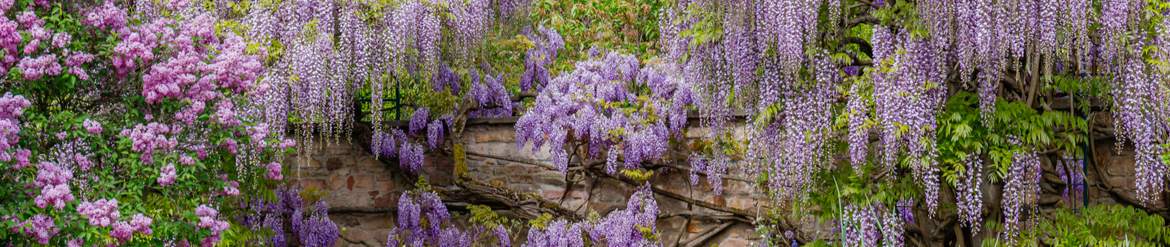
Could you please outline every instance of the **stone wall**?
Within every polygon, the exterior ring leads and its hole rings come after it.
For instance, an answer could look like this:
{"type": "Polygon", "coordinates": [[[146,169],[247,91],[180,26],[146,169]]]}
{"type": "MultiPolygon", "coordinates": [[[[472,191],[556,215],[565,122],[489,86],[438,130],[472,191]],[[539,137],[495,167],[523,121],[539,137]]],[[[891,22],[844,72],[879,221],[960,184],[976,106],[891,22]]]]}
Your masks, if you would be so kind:
{"type": "MultiPolygon", "coordinates": [[[[336,211],[329,216],[346,231],[341,234],[354,241],[365,241],[373,246],[383,246],[391,229],[397,224],[394,208],[401,193],[414,188],[413,178],[421,175],[435,188],[441,190],[458,190],[453,181],[454,161],[441,153],[428,152],[422,169],[416,175],[399,170],[396,159],[376,159],[362,148],[342,140],[337,142],[317,143],[311,152],[290,159],[294,175],[285,179],[297,179],[303,187],[327,188],[329,194],[322,198],[336,211]]],[[[532,163],[551,164],[547,148],[532,153],[530,144],[518,150],[512,125],[509,119],[469,123],[464,132],[469,173],[475,180],[525,193],[536,193],[582,215],[594,210],[602,215],[625,207],[626,200],[637,187],[615,179],[579,179],[585,176],[571,172],[567,175],[532,163]]],[[[682,243],[686,246],[747,246],[757,239],[754,228],[746,223],[720,216],[726,214],[664,196],[656,196],[661,216],[657,227],[666,246],[682,243]],[[701,235],[714,235],[701,243],[687,241],[701,235]]],[[[1111,138],[1100,138],[1095,144],[1095,159],[1104,173],[1101,177],[1114,188],[1112,193],[1099,186],[1097,168],[1088,167],[1090,205],[1120,203],[1130,205],[1124,199],[1134,195],[1134,156],[1132,148],[1115,146],[1111,138]]],[[[688,171],[670,170],[654,177],[648,182],[673,193],[689,196],[715,205],[754,211],[756,206],[771,206],[767,199],[754,192],[753,184],[724,178],[722,195],[713,194],[712,187],[701,175],[699,185],[691,186],[688,171]]],[[[814,229],[809,234],[820,236],[829,234],[828,226],[815,224],[807,218],[797,224],[814,229]]],[[[989,185],[985,188],[984,203],[996,203],[1002,186],[989,185]]],[[[448,206],[453,211],[453,220],[459,226],[466,223],[466,209],[456,206],[448,206]]],[[[1066,204],[1064,200],[1042,206],[1042,211],[1048,212],[1057,207],[1080,207],[1080,198],[1073,198],[1075,205],[1066,204]]],[[[696,138],[704,130],[692,127],[686,138],[696,138]]],[[[525,233],[521,231],[515,235],[517,245],[524,242],[525,233]]],[[[509,210],[497,210],[501,216],[518,218],[509,210]]],[[[734,165],[729,168],[731,176],[744,176],[734,165]]],[[[339,240],[339,246],[364,246],[339,240]]],[[[1162,208],[1167,204],[1161,201],[1151,207],[1162,208]]],[[[1052,196],[1052,190],[1064,190],[1049,186],[1048,197],[1052,196]]],[[[1054,163],[1044,157],[1046,169],[1054,163]]]]}
{"type": "MultiPolygon", "coordinates": [[[[397,160],[392,158],[376,159],[362,148],[343,140],[335,142],[315,143],[312,150],[289,159],[294,175],[285,178],[298,180],[301,186],[328,189],[328,194],[322,198],[331,208],[340,211],[363,211],[359,213],[331,213],[330,217],[345,230],[343,235],[352,240],[365,241],[374,246],[383,246],[391,230],[396,224],[395,206],[402,192],[415,188],[408,176],[423,176],[435,189],[446,190],[458,189],[453,182],[454,161],[443,154],[427,152],[423,168],[416,175],[412,175],[398,168],[397,160]]],[[[515,160],[551,164],[547,147],[534,153],[529,145],[517,150],[514,129],[509,122],[497,124],[469,124],[464,132],[469,173],[475,180],[525,193],[535,193],[582,214],[595,211],[602,215],[625,207],[627,198],[634,193],[636,186],[614,179],[578,179],[581,175],[570,172],[570,179],[558,171],[525,162],[508,161],[515,160]]],[[[705,217],[676,216],[659,219],[658,226],[665,244],[670,245],[704,234],[716,235],[703,243],[693,242],[689,245],[747,246],[755,236],[754,226],[735,220],[722,220],[716,216],[724,214],[663,196],[657,196],[660,214],[693,214],[705,217]],[[710,229],[718,229],[718,232],[708,233],[710,229]]],[[[691,186],[688,172],[673,170],[651,179],[650,183],[678,194],[687,195],[717,205],[749,210],[759,202],[752,192],[751,184],[740,181],[724,180],[723,195],[715,195],[704,177],[699,185],[691,186]]],[[[453,220],[462,226],[466,221],[465,208],[449,207],[453,212],[453,220]]],[[[516,218],[515,214],[508,210],[497,210],[501,216],[516,218]]],[[[338,246],[364,246],[340,240],[338,246]]],[[[523,243],[525,233],[520,232],[516,243],[523,243]]],[[[742,173],[732,168],[731,174],[742,173]]]]}

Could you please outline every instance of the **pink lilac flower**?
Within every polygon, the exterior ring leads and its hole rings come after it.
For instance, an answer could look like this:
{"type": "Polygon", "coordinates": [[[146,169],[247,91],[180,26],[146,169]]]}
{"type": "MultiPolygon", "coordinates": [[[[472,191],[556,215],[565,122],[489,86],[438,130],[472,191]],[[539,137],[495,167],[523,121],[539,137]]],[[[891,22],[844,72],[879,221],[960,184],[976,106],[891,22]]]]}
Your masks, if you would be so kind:
{"type": "Polygon", "coordinates": [[[2,48],[5,53],[2,60],[0,60],[0,69],[7,71],[9,66],[17,60],[18,45],[23,39],[20,33],[17,29],[18,25],[17,22],[12,21],[0,15],[0,48],[2,48]]]}
{"type": "Polygon", "coordinates": [[[28,11],[24,11],[16,15],[18,22],[27,27],[44,26],[45,21],[41,19],[37,16],[35,12],[30,10],[28,11]]]}
{"type": "Polygon", "coordinates": [[[143,152],[140,158],[144,163],[153,164],[153,160],[152,156],[157,150],[161,149],[165,151],[171,151],[178,145],[177,138],[172,138],[168,139],[166,135],[170,133],[170,129],[167,125],[159,123],[150,123],[147,125],[137,124],[133,130],[128,130],[124,129],[120,135],[129,137],[132,141],[132,150],[136,152],[143,152]]]}
{"type": "Polygon", "coordinates": [[[134,231],[134,227],[133,227],[128,223],[123,221],[119,221],[113,224],[113,228],[110,232],[110,237],[114,238],[121,242],[127,241],[131,238],[134,231]]]}
{"type": "Polygon", "coordinates": [[[29,55],[36,52],[39,47],[40,43],[40,40],[34,39],[24,46],[23,51],[24,55],[29,55]]]}
{"type": "Polygon", "coordinates": [[[136,232],[146,235],[152,235],[153,231],[149,228],[152,224],[153,220],[151,218],[147,217],[140,213],[133,216],[129,224],[133,229],[136,232]]]}
{"type": "Polygon", "coordinates": [[[14,95],[10,92],[6,92],[3,97],[0,97],[0,119],[9,119],[17,117],[23,115],[23,109],[31,106],[31,102],[27,100],[24,96],[20,95],[14,95]]]}
{"type": "Polygon", "coordinates": [[[43,161],[38,164],[38,173],[33,185],[37,187],[42,187],[50,185],[56,186],[65,184],[74,178],[72,170],[65,169],[53,162],[43,162],[43,161]]]}
{"type": "Polygon", "coordinates": [[[84,172],[89,171],[89,169],[95,165],[92,161],[88,160],[88,159],[85,155],[79,154],[74,154],[74,160],[78,166],[79,169],[84,172]]]}
{"type": "Polygon", "coordinates": [[[100,226],[104,227],[109,226],[115,222],[121,216],[118,210],[118,201],[115,199],[100,199],[94,202],[82,202],[78,207],[78,214],[85,216],[87,216],[90,226],[100,226]]]}
{"type": "Polygon", "coordinates": [[[229,153],[232,154],[236,154],[238,149],[238,144],[235,139],[228,138],[228,139],[223,140],[220,145],[223,148],[229,153]]]}
{"type": "Polygon", "coordinates": [[[36,25],[28,28],[27,33],[31,39],[34,39],[43,41],[47,41],[52,38],[52,33],[42,25],[36,25]]]}
{"type": "Polygon", "coordinates": [[[50,205],[54,206],[58,210],[62,209],[70,202],[74,201],[75,199],[68,184],[62,184],[58,185],[50,185],[43,187],[41,194],[34,199],[34,204],[39,208],[44,208],[50,205]]]}
{"type": "Polygon", "coordinates": [[[154,59],[155,55],[152,50],[159,45],[159,36],[156,34],[164,34],[163,37],[168,37],[167,33],[173,33],[173,31],[169,32],[163,29],[168,29],[167,25],[171,24],[170,20],[165,18],[160,18],[148,24],[138,26],[135,31],[123,35],[119,35],[122,41],[114,47],[114,54],[112,54],[113,64],[119,73],[125,73],[127,70],[137,68],[135,61],[138,59],[147,62],[154,59]]]}
{"type": "Polygon", "coordinates": [[[212,63],[207,66],[208,71],[218,84],[219,86],[230,89],[237,93],[242,93],[252,89],[257,78],[263,67],[258,57],[254,55],[246,55],[247,42],[241,37],[234,35],[229,35],[219,48],[221,53],[216,56],[212,63]]]}
{"type": "Polygon", "coordinates": [[[113,0],[107,0],[102,6],[94,8],[87,13],[85,19],[82,20],[82,24],[89,25],[100,29],[115,30],[123,28],[127,23],[127,12],[115,5],[113,0]]]}
{"type": "Polygon", "coordinates": [[[216,106],[218,109],[214,115],[217,123],[229,127],[240,125],[242,123],[236,116],[235,112],[233,111],[234,105],[230,100],[223,100],[216,104],[216,106]]]}
{"type": "Polygon", "coordinates": [[[41,244],[48,244],[48,240],[59,231],[58,227],[54,223],[54,219],[44,214],[37,214],[21,225],[30,225],[24,229],[24,235],[31,235],[41,244]]]}
{"type": "Polygon", "coordinates": [[[26,149],[16,150],[15,157],[16,163],[13,167],[13,169],[21,169],[32,165],[28,158],[31,156],[31,151],[26,149]]]}
{"type": "Polygon", "coordinates": [[[285,148],[290,148],[295,146],[296,145],[296,141],[292,139],[285,139],[281,141],[281,143],[276,147],[284,149],[285,148]]]}
{"type": "Polygon", "coordinates": [[[269,172],[265,177],[269,179],[280,180],[284,177],[281,173],[282,168],[280,163],[276,162],[272,162],[264,166],[267,168],[269,172]]]}
{"type": "Polygon", "coordinates": [[[203,38],[206,42],[215,42],[216,40],[214,25],[215,23],[214,17],[209,13],[205,13],[196,17],[188,23],[182,29],[182,34],[187,36],[203,38]]]}
{"type": "MultiPolygon", "coordinates": [[[[197,55],[192,53],[182,52],[162,62],[152,65],[148,73],[142,75],[143,83],[143,89],[142,94],[146,99],[147,103],[155,103],[167,98],[177,98],[183,96],[182,86],[189,85],[195,83],[198,79],[195,74],[202,63],[197,55]]],[[[193,91],[201,91],[199,90],[190,90],[193,91]]]]}
{"type": "Polygon", "coordinates": [[[238,196],[240,192],[239,191],[236,186],[232,186],[230,185],[224,187],[224,194],[228,196],[238,196]]]}
{"type": "Polygon", "coordinates": [[[86,119],[83,123],[83,127],[85,128],[88,133],[95,134],[100,134],[102,130],[102,127],[100,123],[96,121],[94,121],[90,119],[86,119]]]}
{"type": "Polygon", "coordinates": [[[29,57],[22,58],[17,66],[24,74],[23,78],[27,80],[36,80],[47,74],[48,75],[59,75],[62,71],[62,67],[57,61],[56,54],[45,54],[35,58],[29,57]]]}
{"type": "Polygon", "coordinates": [[[183,108],[175,115],[175,119],[183,121],[189,125],[193,124],[196,119],[197,119],[198,115],[202,113],[206,106],[204,102],[196,100],[196,101],[191,102],[188,106],[183,108]]]}
{"type": "Polygon", "coordinates": [[[174,165],[169,163],[167,166],[163,167],[160,171],[160,175],[157,181],[161,186],[165,187],[169,185],[174,183],[174,181],[177,177],[174,165]]]}
{"type": "Polygon", "coordinates": [[[226,230],[230,227],[229,223],[225,221],[215,220],[219,213],[215,210],[205,205],[201,205],[195,209],[196,216],[200,217],[200,221],[198,222],[197,227],[202,228],[207,228],[212,231],[213,236],[203,241],[204,245],[217,243],[220,239],[219,233],[226,230]]]}
{"type": "Polygon", "coordinates": [[[68,33],[60,32],[62,33],[58,33],[53,37],[52,41],[52,45],[59,48],[64,48],[71,42],[71,38],[72,38],[68,33]]]}
{"type": "Polygon", "coordinates": [[[75,238],[67,243],[67,247],[82,247],[84,244],[84,240],[80,238],[75,238]]]}
{"type": "Polygon", "coordinates": [[[259,148],[264,148],[268,146],[268,142],[265,141],[265,137],[266,137],[270,134],[267,123],[259,123],[254,126],[246,126],[246,131],[252,142],[254,144],[259,148]]]}
{"type": "Polygon", "coordinates": [[[74,52],[66,58],[66,67],[68,67],[68,73],[69,73],[83,80],[87,80],[90,78],[87,72],[79,65],[92,61],[95,55],[84,53],[78,52],[74,52]]]}
{"type": "Polygon", "coordinates": [[[196,157],[200,160],[206,159],[207,155],[208,155],[207,152],[206,147],[201,146],[197,146],[194,150],[196,151],[196,157]]]}
{"type": "Polygon", "coordinates": [[[181,154],[179,160],[180,164],[187,165],[194,165],[196,164],[194,158],[184,153],[185,154],[181,154]]]}

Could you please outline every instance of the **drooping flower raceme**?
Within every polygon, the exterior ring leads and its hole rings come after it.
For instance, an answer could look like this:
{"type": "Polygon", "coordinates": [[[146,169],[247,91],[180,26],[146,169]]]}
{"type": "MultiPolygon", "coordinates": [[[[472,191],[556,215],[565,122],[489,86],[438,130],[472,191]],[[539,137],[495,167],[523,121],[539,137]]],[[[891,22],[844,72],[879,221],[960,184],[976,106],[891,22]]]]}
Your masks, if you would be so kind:
{"type": "Polygon", "coordinates": [[[690,94],[690,85],[679,76],[680,71],[674,64],[656,60],[648,61],[646,67],[640,67],[638,59],[632,56],[611,52],[604,60],[596,59],[578,62],[574,71],[553,79],[536,99],[535,106],[527,111],[516,123],[517,144],[520,149],[529,142],[533,142],[534,153],[547,143],[554,163],[562,172],[567,171],[569,151],[563,149],[571,132],[574,139],[588,141],[589,156],[598,156],[602,150],[608,150],[606,170],[611,173],[616,172],[619,152],[624,158],[624,167],[629,168],[639,166],[641,162],[660,158],[666,154],[668,140],[671,134],[680,132],[681,125],[671,123],[680,119],[685,120],[685,105],[689,104],[690,96],[678,98],[677,94],[690,94]],[[650,88],[644,91],[637,91],[632,85],[650,88]]]}
{"type": "Polygon", "coordinates": [[[510,238],[504,226],[479,224],[472,225],[466,230],[461,230],[453,226],[446,206],[435,192],[417,190],[403,193],[398,202],[398,218],[397,226],[392,230],[387,240],[387,247],[393,247],[402,245],[413,246],[473,246],[510,246],[510,238]]]}

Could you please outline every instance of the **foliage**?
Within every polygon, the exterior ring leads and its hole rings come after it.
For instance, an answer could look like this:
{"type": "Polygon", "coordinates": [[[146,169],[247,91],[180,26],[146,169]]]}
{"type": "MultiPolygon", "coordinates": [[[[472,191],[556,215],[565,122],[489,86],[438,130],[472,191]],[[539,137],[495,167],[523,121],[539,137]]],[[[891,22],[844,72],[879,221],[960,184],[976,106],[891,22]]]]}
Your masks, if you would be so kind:
{"type": "Polygon", "coordinates": [[[1041,221],[1039,229],[1044,235],[1044,243],[1053,246],[1158,246],[1167,244],[1170,236],[1170,229],[1166,228],[1164,218],[1154,215],[1150,215],[1143,211],[1130,206],[1100,204],[1095,206],[1081,209],[1077,212],[1067,209],[1058,209],[1053,215],[1054,219],[1041,221]]]}
{"type": "Polygon", "coordinates": [[[139,246],[187,243],[233,243],[256,238],[242,227],[230,226],[223,214],[238,195],[269,191],[286,172],[270,163],[284,160],[295,144],[249,111],[271,86],[256,79],[265,51],[247,48],[252,45],[232,32],[216,33],[209,15],[164,8],[153,11],[134,11],[118,3],[21,1],[3,3],[6,48],[21,46],[23,50],[7,49],[2,67],[7,72],[3,84],[6,128],[0,182],[4,184],[0,204],[4,231],[0,236],[0,241],[25,245],[116,245],[139,246]]]}

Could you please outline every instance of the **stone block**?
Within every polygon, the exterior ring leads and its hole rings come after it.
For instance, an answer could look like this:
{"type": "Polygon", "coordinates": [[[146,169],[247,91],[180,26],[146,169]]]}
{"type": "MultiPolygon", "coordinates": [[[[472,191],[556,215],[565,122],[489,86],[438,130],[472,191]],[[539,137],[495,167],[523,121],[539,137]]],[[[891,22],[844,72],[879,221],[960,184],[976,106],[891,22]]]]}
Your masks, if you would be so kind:
{"type": "Polygon", "coordinates": [[[516,139],[516,133],[514,129],[507,129],[499,131],[500,141],[503,142],[510,143],[514,143],[516,139]]]}
{"type": "Polygon", "coordinates": [[[533,182],[533,177],[531,176],[517,175],[513,175],[511,176],[507,176],[508,180],[509,183],[516,184],[532,184],[533,182]]]}
{"type": "Polygon", "coordinates": [[[317,168],[322,167],[322,163],[316,160],[316,159],[311,158],[295,157],[297,158],[293,158],[301,167],[308,168],[317,168]]]}
{"type": "Polygon", "coordinates": [[[558,187],[562,187],[566,186],[565,176],[558,171],[554,171],[544,170],[538,167],[532,167],[529,171],[530,173],[535,174],[534,177],[537,183],[544,185],[549,185],[558,187]],[[536,170],[538,171],[531,171],[536,170]]]}
{"type": "MultiPolygon", "coordinates": [[[[340,193],[331,193],[325,196],[320,199],[328,205],[350,205],[352,200],[348,197],[343,195],[340,193]]],[[[308,207],[312,207],[314,205],[305,205],[308,207]]],[[[329,215],[332,216],[334,215],[329,215]]]]}
{"type": "Polygon", "coordinates": [[[401,195],[401,192],[390,192],[388,193],[382,193],[382,195],[378,197],[373,199],[373,205],[371,206],[378,207],[388,207],[397,205],[397,201],[401,195]]]}
{"type": "Polygon", "coordinates": [[[327,144],[324,149],[325,153],[333,155],[349,155],[354,147],[347,141],[339,141],[335,142],[331,140],[326,140],[327,144]]]}
{"type": "Polygon", "coordinates": [[[496,133],[490,132],[486,132],[488,133],[477,133],[474,138],[476,143],[498,142],[501,140],[498,134],[496,133]]]}
{"type": "Polygon", "coordinates": [[[367,215],[363,217],[360,223],[361,228],[369,230],[387,228],[391,228],[395,226],[396,222],[390,221],[388,216],[381,214],[375,214],[373,215],[367,215]]]}
{"type": "MultiPolygon", "coordinates": [[[[746,195],[751,193],[751,188],[749,184],[743,182],[724,179],[724,188],[723,195],[746,195]]],[[[687,180],[686,183],[690,183],[687,180]]]]}
{"type": "Polygon", "coordinates": [[[1108,181],[1109,185],[1116,187],[1120,187],[1128,189],[1134,189],[1128,184],[1132,184],[1132,179],[1130,179],[1126,177],[1107,177],[1106,180],[1108,181]]]}
{"type": "Polygon", "coordinates": [[[727,203],[725,198],[722,196],[715,196],[711,198],[709,202],[710,202],[718,206],[726,206],[727,203]]]}
{"type": "Polygon", "coordinates": [[[384,166],[378,165],[380,166],[363,166],[361,170],[363,172],[371,174],[377,174],[386,173],[387,171],[386,167],[384,166]]]}
{"type": "Polygon", "coordinates": [[[525,172],[525,167],[521,165],[512,165],[504,167],[496,168],[494,174],[499,175],[503,175],[508,176],[522,174],[525,172]]]}
{"type": "Polygon", "coordinates": [[[358,188],[367,189],[374,189],[374,185],[375,181],[374,177],[371,175],[355,175],[357,176],[353,176],[353,177],[355,181],[354,186],[358,188]]]}
{"type": "Polygon", "coordinates": [[[328,170],[321,168],[302,168],[293,171],[297,176],[304,177],[323,177],[327,176],[331,174],[328,170]]]}
{"type": "Polygon", "coordinates": [[[752,207],[754,203],[754,199],[750,197],[736,196],[729,198],[729,203],[731,207],[744,209],[752,207]]]}
{"type": "Polygon", "coordinates": [[[369,157],[362,159],[359,165],[363,167],[383,167],[383,165],[381,161],[372,157],[369,157]]]}
{"type": "Polygon", "coordinates": [[[326,184],[325,180],[321,179],[302,179],[301,182],[301,186],[302,188],[306,188],[313,187],[321,189],[322,188],[326,188],[326,184]]]}
{"type": "Polygon", "coordinates": [[[438,187],[444,187],[454,185],[453,180],[454,178],[452,174],[448,173],[435,173],[430,176],[428,182],[432,185],[438,187]]]}
{"type": "Polygon", "coordinates": [[[384,193],[388,193],[394,190],[395,187],[394,182],[377,182],[378,190],[384,193]]]}
{"type": "Polygon", "coordinates": [[[329,177],[329,189],[332,190],[337,190],[343,187],[346,183],[346,179],[348,179],[348,177],[344,177],[338,174],[331,174],[329,177]]]}
{"type": "Polygon", "coordinates": [[[686,221],[683,217],[671,217],[669,218],[661,219],[657,220],[657,223],[663,232],[677,232],[682,230],[686,221]]]}
{"type": "Polygon", "coordinates": [[[625,201],[627,197],[626,190],[624,186],[624,183],[610,179],[603,179],[594,183],[598,183],[595,188],[595,192],[599,195],[597,197],[599,202],[611,202],[620,203],[625,201]]]}
{"type": "MultiPolygon", "coordinates": [[[[539,192],[540,189],[536,186],[531,184],[510,184],[506,187],[508,188],[523,193],[535,193],[539,192]]],[[[537,193],[540,194],[542,193],[537,193]]]]}
{"type": "Polygon", "coordinates": [[[544,198],[549,199],[558,199],[562,197],[563,194],[564,196],[564,191],[562,190],[545,190],[544,193],[544,198]]]}
{"type": "Polygon", "coordinates": [[[672,212],[687,211],[687,203],[668,197],[656,194],[655,198],[658,204],[660,212],[672,212]]]}
{"type": "Polygon", "coordinates": [[[723,243],[719,244],[718,245],[718,246],[725,247],[744,247],[751,246],[751,242],[748,241],[743,239],[735,238],[728,238],[723,241],[723,243]]]}
{"type": "Polygon", "coordinates": [[[1132,156],[1124,157],[1120,157],[1114,156],[1109,159],[1106,170],[1108,175],[1115,176],[1127,176],[1136,173],[1135,161],[1132,156]]]}
{"type": "Polygon", "coordinates": [[[331,171],[339,169],[344,166],[344,164],[340,158],[334,157],[333,158],[329,158],[326,163],[326,168],[331,171]]]}
{"type": "MultiPolygon", "coordinates": [[[[486,149],[483,145],[468,145],[467,150],[465,151],[479,153],[484,153],[486,149]]],[[[475,157],[477,156],[471,155],[468,156],[471,157],[475,157]]]]}
{"type": "Polygon", "coordinates": [[[347,196],[350,197],[350,202],[346,205],[358,206],[360,207],[365,206],[369,206],[373,204],[376,198],[371,197],[367,195],[369,193],[351,193],[347,196]]]}
{"type": "Polygon", "coordinates": [[[335,224],[341,227],[345,227],[349,228],[354,227],[359,225],[359,218],[355,216],[347,214],[330,214],[329,217],[335,224]]]}
{"type": "Polygon", "coordinates": [[[368,231],[372,239],[368,240],[368,242],[376,246],[386,246],[386,241],[391,233],[390,229],[378,229],[376,230],[370,230],[368,231]]]}
{"type": "Polygon", "coordinates": [[[359,241],[366,240],[370,238],[370,237],[366,231],[361,229],[353,228],[347,228],[345,232],[343,234],[352,240],[359,241]]]}
{"type": "Polygon", "coordinates": [[[569,209],[577,209],[582,207],[582,205],[587,201],[575,199],[567,199],[566,201],[565,199],[563,207],[569,209]]]}
{"type": "Polygon", "coordinates": [[[334,170],[333,173],[338,174],[342,176],[347,176],[354,172],[355,168],[353,167],[343,167],[339,169],[338,168],[335,172],[334,170]]]}

